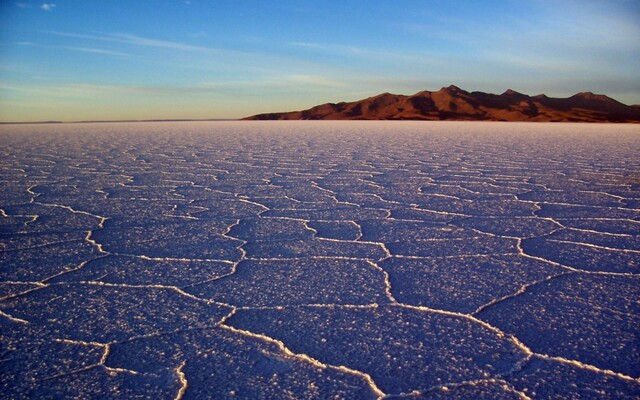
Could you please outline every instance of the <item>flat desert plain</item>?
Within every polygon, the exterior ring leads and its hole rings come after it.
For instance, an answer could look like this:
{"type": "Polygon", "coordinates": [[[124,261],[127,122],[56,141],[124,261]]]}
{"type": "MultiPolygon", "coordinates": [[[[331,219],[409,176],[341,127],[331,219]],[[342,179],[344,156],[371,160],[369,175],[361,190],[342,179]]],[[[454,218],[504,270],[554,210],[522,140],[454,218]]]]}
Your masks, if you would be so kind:
{"type": "Polygon", "coordinates": [[[468,399],[631,399],[640,397],[640,129],[637,125],[463,122],[226,121],[220,122],[6,125],[0,129],[0,398],[122,398],[362,399],[381,398],[468,399]]]}

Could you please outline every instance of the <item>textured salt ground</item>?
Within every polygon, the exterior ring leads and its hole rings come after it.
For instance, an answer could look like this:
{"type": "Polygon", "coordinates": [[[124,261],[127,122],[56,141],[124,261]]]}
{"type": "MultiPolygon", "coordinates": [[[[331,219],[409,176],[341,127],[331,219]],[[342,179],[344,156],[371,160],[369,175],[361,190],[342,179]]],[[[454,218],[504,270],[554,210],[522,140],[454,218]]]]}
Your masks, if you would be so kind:
{"type": "Polygon", "coordinates": [[[109,256],[95,259],[90,261],[80,269],[54,278],[50,281],[55,283],[64,282],[101,282],[109,284],[124,284],[141,286],[148,285],[157,285],[179,287],[195,284],[229,275],[233,272],[233,262],[227,262],[191,260],[152,260],[138,257],[120,256],[109,256]]]}
{"type": "Polygon", "coordinates": [[[501,329],[518,337],[535,352],[576,360],[605,369],[621,372],[635,378],[640,377],[640,366],[637,362],[640,357],[640,345],[637,328],[640,324],[640,306],[638,302],[637,293],[640,277],[574,274],[568,274],[535,286],[521,296],[514,297],[480,312],[478,317],[501,329]]]}
{"type": "Polygon", "coordinates": [[[640,391],[638,338],[640,177],[638,130],[635,126],[542,124],[292,123],[222,123],[2,126],[0,135],[0,260],[0,391],[6,398],[383,398],[611,398],[637,398],[640,391]]]}
{"type": "Polygon", "coordinates": [[[491,302],[517,292],[524,286],[534,282],[541,281],[566,272],[564,269],[545,262],[516,255],[501,255],[477,256],[465,257],[412,259],[392,258],[386,260],[379,265],[389,273],[393,296],[402,303],[464,313],[470,313],[491,302]]]}
{"type": "Polygon", "coordinates": [[[550,261],[556,262],[579,270],[590,271],[601,271],[621,273],[636,273],[640,272],[640,258],[639,253],[633,252],[626,252],[619,249],[611,249],[594,247],[587,244],[581,243],[559,242],[542,238],[530,238],[522,241],[522,247],[525,252],[533,256],[542,257],[550,261]]]}
{"type": "Polygon", "coordinates": [[[113,346],[108,362],[113,367],[133,370],[148,374],[168,374],[187,359],[183,371],[189,378],[189,398],[278,398],[287,397],[310,398],[376,398],[374,393],[364,379],[333,369],[325,368],[283,353],[278,344],[237,334],[227,329],[215,328],[203,330],[195,330],[135,340],[113,346]]]}
{"type": "Polygon", "coordinates": [[[292,351],[305,354],[333,365],[343,365],[369,374],[384,393],[400,393],[423,388],[427,388],[447,382],[466,381],[506,372],[525,356],[521,349],[512,341],[493,330],[462,317],[422,312],[418,310],[393,306],[381,306],[373,308],[355,308],[335,307],[323,309],[309,307],[281,310],[254,310],[240,311],[228,321],[231,326],[272,337],[287,343],[292,351]]]}
{"type": "Polygon", "coordinates": [[[240,307],[293,306],[308,304],[347,304],[356,305],[388,303],[385,292],[385,274],[364,260],[326,259],[303,259],[301,260],[272,260],[246,261],[239,264],[235,273],[224,278],[184,289],[197,296],[240,307]]]}

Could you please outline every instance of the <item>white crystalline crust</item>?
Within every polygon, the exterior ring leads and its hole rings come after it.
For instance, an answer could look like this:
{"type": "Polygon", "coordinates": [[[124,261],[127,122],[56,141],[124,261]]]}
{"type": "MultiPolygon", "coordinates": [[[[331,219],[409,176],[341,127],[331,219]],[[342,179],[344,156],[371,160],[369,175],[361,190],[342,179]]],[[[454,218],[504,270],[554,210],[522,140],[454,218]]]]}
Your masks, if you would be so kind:
{"type": "Polygon", "coordinates": [[[244,398],[248,399],[405,398],[467,399],[639,398],[640,392],[640,178],[640,130],[636,125],[436,122],[227,122],[195,123],[121,123],[0,126],[0,389],[5,398],[244,398]]]}

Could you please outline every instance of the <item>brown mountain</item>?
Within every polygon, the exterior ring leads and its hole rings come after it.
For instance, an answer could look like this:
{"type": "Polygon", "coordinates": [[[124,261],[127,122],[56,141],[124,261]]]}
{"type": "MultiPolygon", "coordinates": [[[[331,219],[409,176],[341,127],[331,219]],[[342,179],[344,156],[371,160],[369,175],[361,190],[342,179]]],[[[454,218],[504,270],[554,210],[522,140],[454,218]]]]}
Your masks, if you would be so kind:
{"type": "Polygon", "coordinates": [[[327,103],[301,111],[261,114],[245,118],[247,120],[473,120],[518,121],[588,122],[640,122],[640,106],[628,106],[604,95],[583,92],[567,98],[552,98],[545,95],[530,96],[510,90],[498,95],[481,92],[468,92],[453,85],[434,92],[422,91],[410,96],[386,93],[353,102],[327,103]]]}

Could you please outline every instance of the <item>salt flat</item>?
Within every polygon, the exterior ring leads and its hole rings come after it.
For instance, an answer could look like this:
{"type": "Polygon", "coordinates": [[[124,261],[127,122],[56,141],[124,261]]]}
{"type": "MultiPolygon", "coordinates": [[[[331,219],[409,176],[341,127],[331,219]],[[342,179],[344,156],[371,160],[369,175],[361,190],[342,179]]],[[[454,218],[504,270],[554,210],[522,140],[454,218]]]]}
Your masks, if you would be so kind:
{"type": "Polygon", "coordinates": [[[6,398],[330,398],[545,399],[558,398],[628,399],[640,397],[640,128],[635,125],[458,122],[225,122],[4,125],[0,129],[0,397],[6,398]]]}

